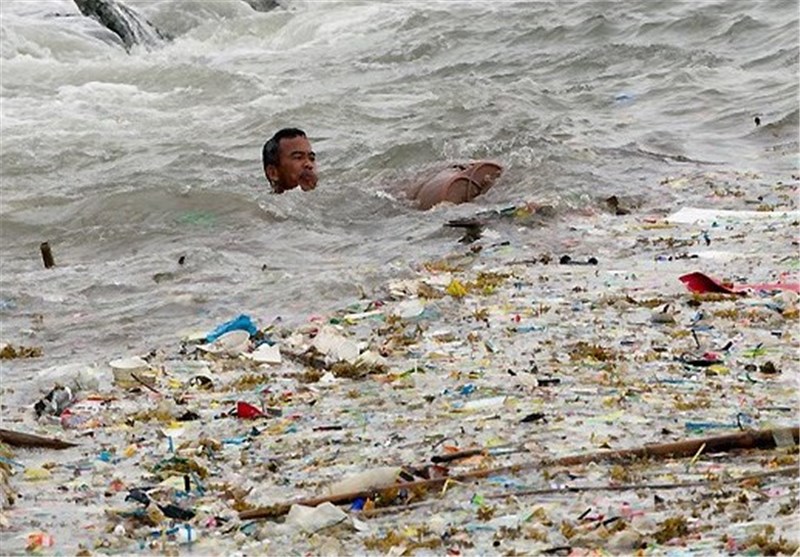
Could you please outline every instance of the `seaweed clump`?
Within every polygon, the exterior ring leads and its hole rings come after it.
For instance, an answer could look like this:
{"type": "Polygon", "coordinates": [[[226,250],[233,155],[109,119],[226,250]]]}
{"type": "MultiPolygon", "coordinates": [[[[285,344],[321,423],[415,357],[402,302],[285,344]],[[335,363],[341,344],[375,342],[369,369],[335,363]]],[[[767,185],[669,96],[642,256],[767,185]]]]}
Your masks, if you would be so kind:
{"type": "Polygon", "coordinates": [[[663,544],[675,538],[682,537],[688,534],[689,530],[686,518],[681,516],[667,518],[659,526],[659,530],[655,531],[654,538],[659,544],[663,544]]]}
{"type": "Polygon", "coordinates": [[[758,549],[759,554],[767,556],[782,555],[794,555],[799,549],[798,545],[790,542],[781,537],[776,540],[773,538],[775,531],[775,527],[768,523],[762,531],[745,540],[741,546],[745,549],[758,549]]]}

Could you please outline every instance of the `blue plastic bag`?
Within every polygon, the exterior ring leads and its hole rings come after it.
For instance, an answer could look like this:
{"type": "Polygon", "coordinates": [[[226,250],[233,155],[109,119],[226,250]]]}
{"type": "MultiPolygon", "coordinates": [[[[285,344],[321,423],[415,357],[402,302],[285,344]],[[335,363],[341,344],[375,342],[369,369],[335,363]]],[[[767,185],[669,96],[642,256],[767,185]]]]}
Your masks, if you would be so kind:
{"type": "Polygon", "coordinates": [[[249,315],[241,314],[235,318],[218,326],[214,330],[207,334],[205,339],[207,343],[213,342],[225,333],[236,330],[246,330],[252,337],[258,330],[249,315]]]}

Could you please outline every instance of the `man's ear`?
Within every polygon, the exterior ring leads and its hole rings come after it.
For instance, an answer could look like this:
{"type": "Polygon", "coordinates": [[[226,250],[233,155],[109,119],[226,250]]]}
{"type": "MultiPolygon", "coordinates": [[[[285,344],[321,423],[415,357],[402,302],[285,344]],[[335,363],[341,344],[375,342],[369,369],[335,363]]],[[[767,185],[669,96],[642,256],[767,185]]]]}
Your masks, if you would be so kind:
{"type": "Polygon", "coordinates": [[[279,178],[278,171],[276,166],[270,164],[264,167],[265,175],[267,179],[274,188],[279,178]]]}

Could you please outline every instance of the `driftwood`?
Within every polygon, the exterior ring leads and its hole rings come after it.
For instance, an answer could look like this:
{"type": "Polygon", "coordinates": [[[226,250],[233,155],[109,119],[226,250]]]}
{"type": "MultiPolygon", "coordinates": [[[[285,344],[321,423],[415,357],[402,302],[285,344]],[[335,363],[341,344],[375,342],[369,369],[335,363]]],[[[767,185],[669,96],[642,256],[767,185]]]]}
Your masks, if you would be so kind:
{"type": "MultiPolygon", "coordinates": [[[[550,463],[556,465],[571,465],[580,464],[596,461],[615,461],[656,456],[663,457],[675,457],[694,456],[697,452],[707,453],[728,452],[736,449],[765,448],[774,448],[776,444],[773,430],[747,431],[735,434],[714,437],[695,439],[663,444],[646,445],[640,448],[609,451],[562,457],[550,463]]],[[[492,454],[492,449],[486,448],[474,448],[432,457],[431,462],[436,463],[443,463],[482,454],[488,455],[492,454]]],[[[794,443],[798,444],[798,428],[787,428],[783,432],[788,441],[790,433],[793,437],[794,443]]]]}
{"type": "MultiPolygon", "coordinates": [[[[679,482],[591,485],[568,485],[552,488],[504,490],[500,492],[483,494],[483,499],[504,499],[511,496],[516,498],[534,495],[547,495],[569,493],[608,491],[667,490],[693,488],[716,488],[723,485],[739,484],[753,480],[759,480],[779,476],[796,476],[800,473],[795,466],[754,473],[750,473],[734,478],[718,478],[679,482]]],[[[428,500],[400,506],[386,507],[379,507],[368,510],[362,510],[359,515],[367,517],[397,513],[433,505],[437,502],[428,500]]]]}
{"type": "Polygon", "coordinates": [[[771,430],[748,431],[727,435],[694,439],[662,444],[646,445],[640,448],[562,457],[555,462],[561,465],[571,465],[587,463],[595,461],[622,460],[653,457],[668,458],[674,458],[694,456],[701,451],[708,454],[729,452],[735,450],[760,449],[771,449],[780,445],[776,438],[785,437],[796,445],[800,440],[800,428],[794,427],[771,430]]]}
{"type": "Polygon", "coordinates": [[[451,482],[458,482],[514,473],[533,468],[552,466],[565,466],[603,461],[615,461],[654,457],[661,458],[695,457],[699,452],[718,453],[752,449],[771,449],[779,446],[784,438],[796,445],[800,442],[800,427],[770,430],[750,431],[730,435],[702,438],[662,444],[647,445],[640,448],[598,452],[564,457],[556,459],[543,459],[530,462],[488,469],[481,469],[455,475],[422,480],[398,483],[381,488],[293,501],[241,512],[239,517],[243,520],[280,517],[287,513],[294,504],[314,507],[322,503],[345,504],[360,498],[369,498],[382,493],[397,493],[401,490],[422,490],[436,488],[451,482]]]}
{"type": "Polygon", "coordinates": [[[475,448],[473,449],[467,449],[451,453],[441,455],[437,455],[431,458],[431,461],[438,464],[452,462],[452,461],[479,455],[489,455],[489,449],[479,448],[475,448]]]}
{"type": "Polygon", "coordinates": [[[0,441],[12,446],[30,448],[39,448],[64,449],[77,446],[77,444],[53,438],[48,438],[36,435],[13,431],[5,429],[0,429],[0,441]]]}
{"type": "Polygon", "coordinates": [[[490,456],[503,455],[522,452],[529,452],[527,448],[522,447],[506,446],[498,446],[500,447],[484,448],[479,447],[433,456],[430,461],[436,464],[443,464],[470,457],[479,455],[490,456]]]}

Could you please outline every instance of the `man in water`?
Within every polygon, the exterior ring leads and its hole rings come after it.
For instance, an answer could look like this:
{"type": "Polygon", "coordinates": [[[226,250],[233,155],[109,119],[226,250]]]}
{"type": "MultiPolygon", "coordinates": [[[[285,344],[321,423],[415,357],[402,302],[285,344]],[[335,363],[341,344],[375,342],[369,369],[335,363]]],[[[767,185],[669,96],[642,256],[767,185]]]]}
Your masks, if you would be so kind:
{"type": "MultiPolygon", "coordinates": [[[[407,197],[415,202],[419,209],[426,210],[442,202],[458,204],[470,201],[488,190],[504,170],[501,165],[492,161],[480,160],[457,164],[451,164],[419,180],[406,190],[407,197]]],[[[303,191],[311,191],[317,186],[316,156],[306,135],[302,130],[295,128],[284,128],[275,133],[263,146],[262,157],[265,174],[275,193],[282,193],[300,186],[303,191]]]]}
{"type": "Polygon", "coordinates": [[[262,151],[262,158],[265,175],[275,193],[282,193],[300,186],[303,191],[310,191],[316,188],[318,179],[316,172],[316,156],[306,135],[302,130],[295,128],[284,128],[275,133],[264,145],[262,151]]]}

